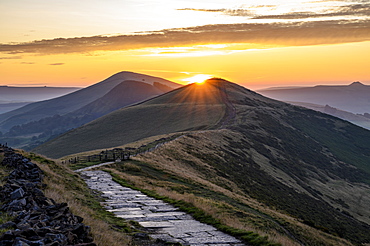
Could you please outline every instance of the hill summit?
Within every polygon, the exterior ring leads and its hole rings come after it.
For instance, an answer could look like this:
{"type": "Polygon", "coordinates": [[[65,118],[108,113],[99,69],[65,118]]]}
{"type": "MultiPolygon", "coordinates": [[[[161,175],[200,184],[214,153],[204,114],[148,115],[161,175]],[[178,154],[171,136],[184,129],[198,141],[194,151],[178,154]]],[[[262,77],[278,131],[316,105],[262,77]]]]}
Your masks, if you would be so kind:
{"type": "Polygon", "coordinates": [[[222,123],[226,110],[226,96],[223,89],[228,82],[217,80],[210,80],[202,84],[191,84],[166,93],[138,104],[120,109],[65,134],[36,148],[35,151],[51,157],[57,158],[75,153],[102,148],[108,148],[118,146],[142,139],[147,137],[170,133],[194,130],[216,129],[222,123]]]}

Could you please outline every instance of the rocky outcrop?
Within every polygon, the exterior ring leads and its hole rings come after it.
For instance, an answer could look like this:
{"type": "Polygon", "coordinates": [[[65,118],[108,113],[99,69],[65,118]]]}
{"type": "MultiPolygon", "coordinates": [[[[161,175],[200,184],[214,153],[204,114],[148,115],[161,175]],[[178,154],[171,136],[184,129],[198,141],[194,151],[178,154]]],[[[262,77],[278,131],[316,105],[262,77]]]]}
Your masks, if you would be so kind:
{"type": "Polygon", "coordinates": [[[0,246],[36,246],[73,245],[96,246],[90,234],[90,228],[82,223],[83,218],[72,214],[69,209],[67,203],[57,203],[52,199],[45,197],[42,190],[46,185],[42,183],[43,175],[42,170],[28,159],[15,152],[10,148],[1,145],[0,151],[4,158],[1,164],[12,171],[6,179],[6,183],[0,188],[0,200],[1,204],[0,211],[0,216],[10,218],[0,226],[0,230],[5,232],[0,235],[0,246]]]}

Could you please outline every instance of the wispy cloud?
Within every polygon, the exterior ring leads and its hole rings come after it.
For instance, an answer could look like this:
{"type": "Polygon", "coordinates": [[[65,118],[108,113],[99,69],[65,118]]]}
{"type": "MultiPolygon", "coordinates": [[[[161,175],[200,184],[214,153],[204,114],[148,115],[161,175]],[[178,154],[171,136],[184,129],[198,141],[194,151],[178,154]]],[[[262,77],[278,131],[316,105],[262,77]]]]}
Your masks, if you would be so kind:
{"type": "Polygon", "coordinates": [[[12,56],[8,57],[0,57],[0,60],[17,59],[22,59],[22,56],[12,56]]]}
{"type": "Polygon", "coordinates": [[[253,17],[255,19],[298,19],[311,18],[334,17],[341,17],[352,16],[357,17],[366,16],[370,17],[370,3],[368,4],[358,4],[346,6],[341,7],[332,9],[331,10],[324,13],[308,12],[293,12],[284,14],[276,15],[261,15],[253,17]]]}
{"type": "Polygon", "coordinates": [[[32,62],[22,62],[19,64],[26,65],[32,65],[36,63],[32,62]]]}
{"type": "Polygon", "coordinates": [[[227,8],[219,9],[204,9],[186,8],[182,8],[184,9],[179,9],[177,10],[192,11],[209,12],[213,12],[220,13],[231,16],[252,16],[252,12],[250,10],[242,8],[234,9],[225,9],[227,8]]]}
{"type": "MultiPolygon", "coordinates": [[[[26,43],[12,44],[0,44],[0,52],[8,54],[19,54],[26,53],[49,54],[78,53],[87,53],[97,51],[111,51],[162,47],[191,46],[195,45],[210,44],[251,43],[265,45],[302,46],[306,45],[333,44],[366,41],[370,40],[370,20],[355,21],[340,19],[341,20],[306,22],[302,21],[287,23],[253,24],[229,24],[209,25],[185,28],[169,29],[147,33],[140,33],[131,35],[105,36],[99,36],[72,38],[61,38],[46,40],[35,41],[26,43]]],[[[63,65],[63,63],[54,63],[50,65],[63,65]]]]}
{"type": "Polygon", "coordinates": [[[52,64],[47,64],[49,65],[58,66],[66,64],[64,63],[50,63],[52,64]]]}
{"type": "MultiPolygon", "coordinates": [[[[360,1],[355,1],[351,0],[341,1],[335,0],[335,2],[338,2],[338,6],[328,6],[322,13],[318,13],[314,11],[294,11],[285,13],[273,14],[268,15],[259,13],[258,9],[268,9],[273,10],[279,7],[276,5],[264,5],[248,6],[237,8],[229,9],[225,8],[219,9],[210,9],[188,8],[182,8],[177,10],[189,11],[212,12],[219,13],[230,16],[236,16],[249,17],[253,19],[296,19],[313,18],[351,16],[370,16],[370,4],[368,0],[360,1]]],[[[313,4],[316,2],[314,1],[307,4],[313,4]]],[[[323,1],[318,1],[322,4],[323,1]]]]}

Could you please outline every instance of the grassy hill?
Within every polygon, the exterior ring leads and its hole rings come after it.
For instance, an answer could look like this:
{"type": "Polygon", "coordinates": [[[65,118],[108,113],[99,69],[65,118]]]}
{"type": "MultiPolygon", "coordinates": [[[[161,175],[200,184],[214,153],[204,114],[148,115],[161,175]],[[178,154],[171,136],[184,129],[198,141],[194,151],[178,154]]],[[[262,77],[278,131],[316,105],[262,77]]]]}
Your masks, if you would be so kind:
{"type": "Polygon", "coordinates": [[[69,114],[72,115],[92,115],[96,118],[128,105],[130,105],[164,93],[173,89],[170,87],[160,89],[152,85],[132,80],[127,80],[122,82],[115,87],[102,97],[79,109],[69,114]]]}
{"type": "Polygon", "coordinates": [[[124,108],[107,115],[63,135],[36,148],[34,151],[56,158],[75,153],[102,148],[108,148],[125,144],[147,137],[169,133],[193,130],[204,130],[213,128],[221,121],[225,114],[225,106],[221,92],[217,87],[217,84],[210,83],[204,85],[192,84],[167,93],[139,104],[124,108]]]}
{"type": "Polygon", "coordinates": [[[45,144],[34,150],[55,158],[84,151],[121,146],[129,146],[132,142],[161,134],[182,132],[183,137],[174,139],[153,152],[136,157],[131,161],[114,165],[109,169],[117,178],[141,188],[151,190],[165,196],[187,201],[218,219],[219,223],[238,229],[258,231],[267,234],[271,240],[287,245],[360,245],[370,242],[370,212],[368,208],[370,201],[370,131],[329,115],[270,99],[232,83],[219,79],[212,79],[201,85],[194,84],[170,92],[133,106],[116,111],[45,144]]]}

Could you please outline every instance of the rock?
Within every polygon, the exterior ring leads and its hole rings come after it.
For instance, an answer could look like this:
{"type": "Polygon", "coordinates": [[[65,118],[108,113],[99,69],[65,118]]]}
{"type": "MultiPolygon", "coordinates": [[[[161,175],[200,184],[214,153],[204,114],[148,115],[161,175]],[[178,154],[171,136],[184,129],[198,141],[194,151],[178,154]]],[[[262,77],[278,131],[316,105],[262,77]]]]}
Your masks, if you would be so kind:
{"type": "Polygon", "coordinates": [[[149,239],[149,235],[145,233],[135,233],[134,236],[135,238],[142,239],[147,239],[145,240],[149,239]]]}
{"type": "Polygon", "coordinates": [[[31,245],[25,242],[20,238],[16,238],[13,244],[13,246],[29,246],[31,245]]]}
{"type": "Polygon", "coordinates": [[[6,183],[0,189],[0,193],[1,213],[7,213],[14,217],[13,221],[8,222],[0,225],[0,229],[11,229],[0,236],[0,246],[28,246],[43,246],[70,245],[95,246],[90,235],[90,227],[86,226],[82,224],[83,218],[73,215],[69,209],[68,204],[64,203],[57,203],[52,199],[46,197],[41,189],[47,186],[42,183],[43,173],[39,167],[28,159],[16,153],[11,149],[0,145],[0,151],[4,152],[5,157],[0,164],[13,169],[6,179],[6,183]]]}
{"type": "Polygon", "coordinates": [[[14,191],[10,194],[10,198],[13,200],[18,199],[23,197],[25,193],[23,189],[21,188],[18,189],[14,191]]]}
{"type": "Polygon", "coordinates": [[[56,245],[67,245],[68,241],[68,239],[65,235],[61,234],[53,234],[49,233],[45,235],[45,242],[48,243],[53,243],[57,242],[58,244],[56,245]]]}

